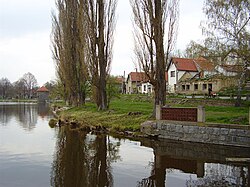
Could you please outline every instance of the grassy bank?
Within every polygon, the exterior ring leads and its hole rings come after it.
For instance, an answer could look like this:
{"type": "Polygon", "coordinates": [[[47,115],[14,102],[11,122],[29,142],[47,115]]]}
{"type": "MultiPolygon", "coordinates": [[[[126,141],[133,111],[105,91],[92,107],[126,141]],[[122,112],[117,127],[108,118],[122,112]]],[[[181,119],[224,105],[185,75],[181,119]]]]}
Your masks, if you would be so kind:
{"type": "Polygon", "coordinates": [[[114,131],[135,131],[139,130],[140,124],[145,121],[148,120],[152,109],[152,105],[148,103],[142,102],[127,102],[123,100],[116,100],[111,103],[110,110],[106,111],[97,111],[96,107],[93,103],[88,103],[83,107],[76,107],[68,110],[61,113],[62,118],[71,119],[75,120],[81,123],[86,124],[93,126],[101,125],[114,131]]]}
{"type": "MultiPolygon", "coordinates": [[[[61,112],[61,117],[67,119],[76,120],[81,123],[95,126],[97,125],[101,125],[115,131],[138,131],[141,123],[145,121],[150,119],[153,107],[153,103],[151,98],[146,96],[140,95],[122,95],[121,97],[113,100],[110,104],[110,109],[107,111],[97,111],[95,104],[91,103],[86,103],[86,106],[73,108],[66,111],[61,112]]],[[[177,99],[168,99],[167,104],[177,107],[195,107],[202,104],[205,106],[206,112],[206,122],[217,123],[233,124],[248,125],[248,111],[249,107],[246,105],[242,107],[235,108],[232,101],[227,101],[211,99],[204,100],[198,99],[177,99]]]]}

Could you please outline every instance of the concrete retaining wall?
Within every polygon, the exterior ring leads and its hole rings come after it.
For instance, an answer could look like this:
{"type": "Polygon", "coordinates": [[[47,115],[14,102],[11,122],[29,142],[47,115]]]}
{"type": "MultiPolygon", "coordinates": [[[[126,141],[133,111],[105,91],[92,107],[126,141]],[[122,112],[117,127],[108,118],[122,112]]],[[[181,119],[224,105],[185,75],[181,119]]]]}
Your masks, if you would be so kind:
{"type": "Polygon", "coordinates": [[[160,138],[163,138],[177,140],[192,142],[210,143],[214,144],[227,145],[250,147],[250,130],[249,126],[231,125],[202,124],[196,123],[180,122],[174,121],[170,121],[161,120],[148,122],[143,123],[141,127],[141,131],[149,135],[156,135],[160,138]]]}

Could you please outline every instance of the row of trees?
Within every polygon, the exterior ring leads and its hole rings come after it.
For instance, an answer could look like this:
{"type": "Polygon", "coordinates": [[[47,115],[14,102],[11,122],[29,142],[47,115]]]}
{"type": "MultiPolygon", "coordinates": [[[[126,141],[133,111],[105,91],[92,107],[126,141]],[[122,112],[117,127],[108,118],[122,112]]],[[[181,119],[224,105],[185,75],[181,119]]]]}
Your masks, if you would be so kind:
{"type": "MultiPolygon", "coordinates": [[[[91,85],[91,94],[100,110],[104,110],[108,108],[107,89],[107,80],[109,76],[112,59],[113,36],[116,18],[115,15],[117,0],[56,0],[57,12],[53,13],[52,47],[53,55],[55,61],[59,83],[63,92],[64,98],[70,105],[79,105],[84,104],[87,91],[91,85]]],[[[165,76],[166,63],[169,58],[174,46],[177,35],[179,12],[179,0],[130,0],[133,14],[135,49],[135,57],[136,63],[146,74],[151,83],[154,87],[155,95],[155,105],[160,104],[165,104],[166,97],[165,76]]],[[[217,0],[205,0],[204,9],[207,19],[202,25],[204,33],[207,37],[203,44],[191,43],[187,49],[186,54],[192,56],[208,56],[212,59],[216,57],[225,55],[234,51],[244,64],[244,71],[239,79],[239,94],[240,92],[242,83],[245,77],[245,72],[249,64],[249,9],[249,1],[245,0],[238,1],[230,0],[219,1],[217,0]]]]}
{"type": "Polygon", "coordinates": [[[70,105],[84,105],[87,89],[91,84],[92,90],[92,95],[99,109],[103,110],[107,109],[108,105],[106,87],[107,78],[109,74],[112,57],[113,35],[115,22],[115,12],[117,1],[113,0],[103,1],[105,0],[56,0],[56,4],[58,12],[53,14],[52,47],[53,55],[56,66],[57,73],[60,83],[63,88],[64,98],[70,105]]]}
{"type": "MultiPolygon", "coordinates": [[[[60,82],[63,88],[64,98],[69,104],[76,105],[84,104],[87,89],[87,84],[91,85],[92,94],[99,109],[104,111],[108,107],[106,86],[110,71],[112,58],[113,36],[115,24],[115,13],[117,2],[116,0],[56,0],[56,4],[58,12],[53,14],[52,46],[53,56],[56,64],[57,74],[60,82]]],[[[129,0],[133,10],[134,22],[135,50],[136,60],[141,68],[147,75],[155,90],[155,104],[165,104],[166,96],[165,77],[166,61],[174,45],[178,23],[179,0],[129,0]],[[166,21],[168,27],[165,29],[166,21]],[[167,37],[164,35],[167,30],[167,37]],[[166,47],[164,49],[164,42],[166,47]]]]}
{"type": "Polygon", "coordinates": [[[27,73],[26,73],[17,81],[13,83],[10,82],[8,78],[1,78],[0,81],[0,98],[4,99],[11,98],[32,98],[35,94],[38,87],[37,81],[34,75],[29,72],[27,73]]]}

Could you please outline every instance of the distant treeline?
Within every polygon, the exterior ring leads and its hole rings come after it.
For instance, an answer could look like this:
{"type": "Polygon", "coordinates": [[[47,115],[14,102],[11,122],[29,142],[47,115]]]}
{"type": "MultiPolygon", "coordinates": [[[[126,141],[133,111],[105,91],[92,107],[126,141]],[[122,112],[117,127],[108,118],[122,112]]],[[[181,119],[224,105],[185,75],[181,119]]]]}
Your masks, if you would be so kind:
{"type": "Polygon", "coordinates": [[[9,99],[13,98],[20,99],[30,99],[36,97],[36,91],[38,88],[37,80],[34,75],[29,72],[27,73],[25,73],[18,81],[11,83],[8,78],[1,78],[0,81],[0,99],[9,99]]]}

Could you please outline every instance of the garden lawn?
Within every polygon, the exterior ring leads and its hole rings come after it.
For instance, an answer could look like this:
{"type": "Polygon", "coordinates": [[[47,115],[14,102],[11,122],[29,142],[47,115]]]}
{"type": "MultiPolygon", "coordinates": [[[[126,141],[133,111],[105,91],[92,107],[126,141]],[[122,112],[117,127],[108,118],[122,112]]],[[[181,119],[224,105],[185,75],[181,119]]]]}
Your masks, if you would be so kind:
{"type": "MultiPolygon", "coordinates": [[[[96,105],[92,103],[88,102],[85,106],[81,107],[75,107],[69,110],[62,112],[61,115],[63,118],[67,118],[76,120],[82,123],[95,126],[97,125],[101,125],[115,131],[139,131],[141,123],[148,120],[152,120],[151,117],[153,109],[153,102],[151,98],[147,96],[137,95],[123,95],[111,101],[110,105],[109,110],[105,111],[97,111],[96,105]]],[[[233,124],[246,125],[248,124],[248,112],[249,106],[242,107],[224,106],[205,106],[206,114],[206,122],[213,123],[233,124]]],[[[174,107],[184,107],[180,104],[174,107]]],[[[196,103],[192,103],[192,107],[194,107],[196,103]]],[[[185,107],[189,107],[186,104],[185,107]]],[[[197,102],[197,106],[199,105],[197,102]]]]}

